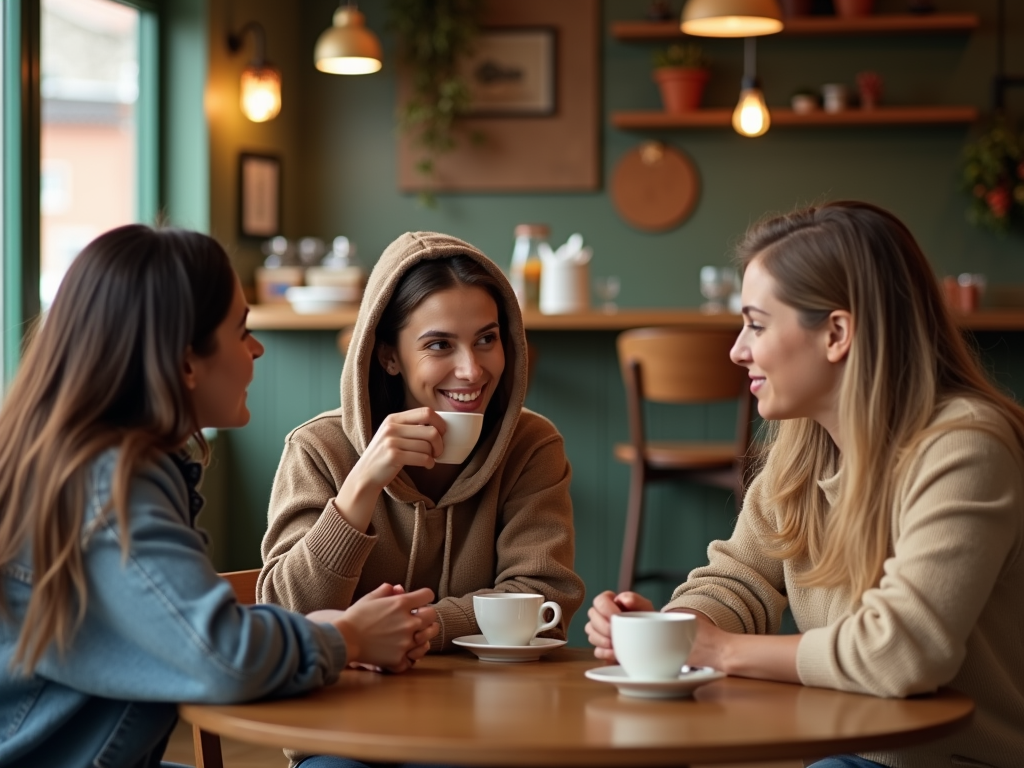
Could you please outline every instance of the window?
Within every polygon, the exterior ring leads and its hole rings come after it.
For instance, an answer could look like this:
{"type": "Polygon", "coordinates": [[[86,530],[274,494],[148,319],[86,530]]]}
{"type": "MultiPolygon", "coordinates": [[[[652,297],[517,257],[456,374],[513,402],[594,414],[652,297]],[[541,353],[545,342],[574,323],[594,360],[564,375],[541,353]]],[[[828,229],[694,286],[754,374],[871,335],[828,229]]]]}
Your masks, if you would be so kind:
{"type": "Polygon", "coordinates": [[[42,0],[40,26],[41,156],[40,179],[40,302],[43,309],[48,308],[70,263],[85,244],[105,230],[138,220],[140,210],[138,173],[141,11],[113,0],[42,0]]]}

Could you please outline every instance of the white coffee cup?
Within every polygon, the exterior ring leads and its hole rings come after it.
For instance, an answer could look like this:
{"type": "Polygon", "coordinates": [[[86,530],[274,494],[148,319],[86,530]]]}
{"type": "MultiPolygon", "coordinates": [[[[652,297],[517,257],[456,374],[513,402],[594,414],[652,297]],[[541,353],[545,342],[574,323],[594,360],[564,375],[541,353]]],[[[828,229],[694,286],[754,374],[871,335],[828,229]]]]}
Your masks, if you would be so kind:
{"type": "Polygon", "coordinates": [[[677,678],[690,653],[697,634],[698,623],[695,615],[676,612],[629,612],[611,615],[612,646],[616,657],[628,676],[638,680],[667,680],[677,678]]]}
{"type": "Polygon", "coordinates": [[[539,633],[559,626],[562,615],[561,608],[557,603],[550,601],[545,602],[542,595],[515,593],[488,593],[474,596],[473,601],[476,621],[489,645],[504,646],[528,646],[533,638],[539,633]],[[544,613],[549,608],[554,615],[550,621],[542,623],[544,613]]]}
{"type": "Polygon", "coordinates": [[[826,84],[821,87],[825,111],[831,113],[841,112],[847,109],[849,98],[849,89],[845,84],[839,83],[826,84]]]}
{"type": "Polygon", "coordinates": [[[482,413],[458,412],[444,412],[438,411],[438,415],[444,420],[447,428],[443,438],[443,449],[441,454],[435,458],[436,463],[451,464],[460,464],[467,458],[473,449],[480,435],[484,418],[482,413]]]}

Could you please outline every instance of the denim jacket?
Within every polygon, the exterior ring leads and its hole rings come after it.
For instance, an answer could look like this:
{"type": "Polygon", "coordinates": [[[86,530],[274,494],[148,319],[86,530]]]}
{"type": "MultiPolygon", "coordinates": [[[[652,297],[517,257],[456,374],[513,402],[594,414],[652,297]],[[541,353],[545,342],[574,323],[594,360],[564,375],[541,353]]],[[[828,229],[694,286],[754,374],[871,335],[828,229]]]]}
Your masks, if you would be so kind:
{"type": "Polygon", "coordinates": [[[117,451],[112,449],[98,457],[89,470],[82,541],[88,601],[85,616],[63,656],[52,645],[29,676],[10,666],[32,587],[31,546],[0,572],[8,614],[0,614],[0,765],[48,768],[138,768],[158,764],[165,741],[176,720],[176,702],[235,703],[263,697],[298,694],[334,681],[345,664],[345,646],[339,631],[273,605],[240,606],[229,584],[218,577],[205,553],[205,538],[193,525],[201,500],[186,479],[188,466],[167,455],[140,469],[132,481],[129,502],[130,540],[127,560],[122,557],[121,534],[114,513],[101,514],[110,497],[117,451]]]}

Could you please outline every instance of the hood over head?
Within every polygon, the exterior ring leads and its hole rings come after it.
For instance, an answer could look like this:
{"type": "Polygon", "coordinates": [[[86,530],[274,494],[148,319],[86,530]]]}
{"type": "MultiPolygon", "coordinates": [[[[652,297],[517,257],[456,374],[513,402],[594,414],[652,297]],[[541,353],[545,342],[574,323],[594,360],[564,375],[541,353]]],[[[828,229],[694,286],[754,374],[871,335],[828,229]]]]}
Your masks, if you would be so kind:
{"type": "MultiPolygon", "coordinates": [[[[521,312],[513,290],[501,269],[476,248],[457,238],[434,232],[410,232],[399,237],[387,247],[370,274],[342,372],[341,385],[342,427],[348,440],[360,455],[365,451],[376,427],[385,416],[379,404],[384,372],[376,358],[376,330],[402,278],[413,266],[425,261],[462,255],[474,260],[495,279],[502,300],[499,306],[500,331],[505,357],[505,368],[487,409],[484,430],[467,469],[449,492],[448,496],[469,497],[484,485],[499,464],[510,442],[525,399],[527,376],[526,340],[521,312]],[[371,399],[371,387],[378,394],[371,399]]],[[[394,496],[408,500],[417,494],[404,483],[401,475],[388,487],[394,496]]],[[[405,405],[397,404],[391,411],[403,410],[405,405]]]]}

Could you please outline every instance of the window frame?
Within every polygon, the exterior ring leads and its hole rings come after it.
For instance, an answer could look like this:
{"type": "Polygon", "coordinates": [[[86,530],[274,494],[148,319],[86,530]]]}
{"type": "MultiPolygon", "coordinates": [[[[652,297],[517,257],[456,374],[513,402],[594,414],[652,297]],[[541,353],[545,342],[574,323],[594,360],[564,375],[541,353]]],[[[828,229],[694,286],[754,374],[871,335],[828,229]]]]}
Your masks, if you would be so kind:
{"type": "MultiPolygon", "coordinates": [[[[40,244],[41,106],[40,81],[40,54],[41,0],[4,0],[2,23],[3,46],[0,78],[3,106],[0,176],[3,185],[2,206],[2,274],[0,303],[2,322],[0,386],[11,381],[20,361],[25,334],[39,315],[40,244]]],[[[157,0],[110,0],[139,10],[139,98],[136,104],[136,221],[154,223],[159,212],[160,184],[161,25],[161,3],[157,0]]]]}

